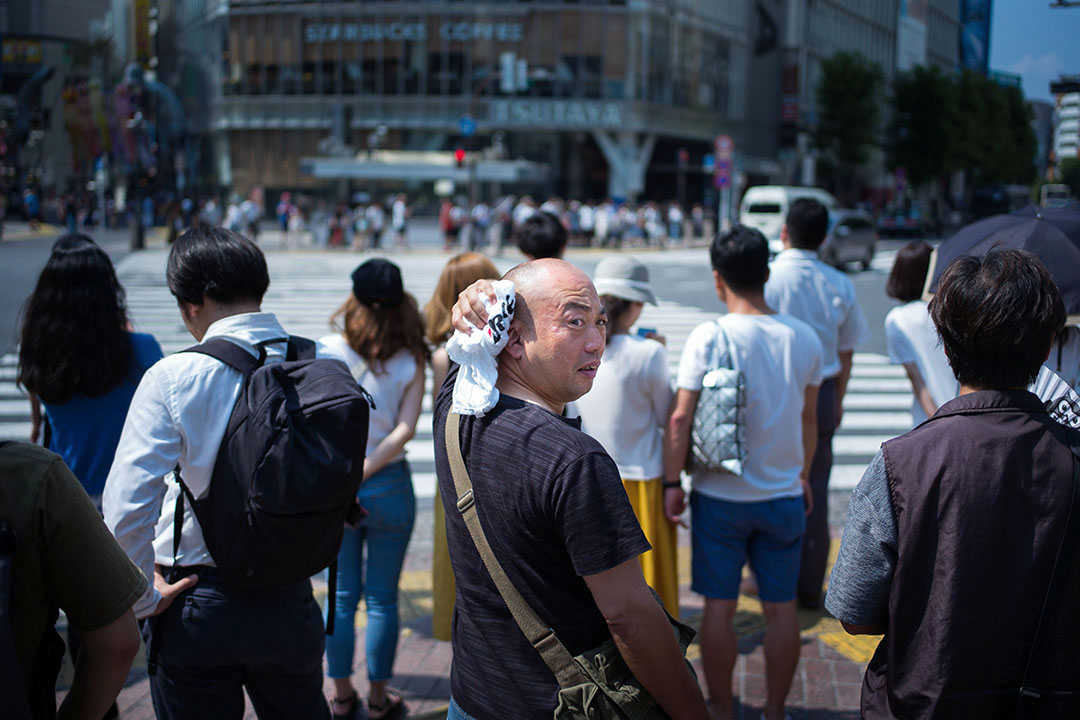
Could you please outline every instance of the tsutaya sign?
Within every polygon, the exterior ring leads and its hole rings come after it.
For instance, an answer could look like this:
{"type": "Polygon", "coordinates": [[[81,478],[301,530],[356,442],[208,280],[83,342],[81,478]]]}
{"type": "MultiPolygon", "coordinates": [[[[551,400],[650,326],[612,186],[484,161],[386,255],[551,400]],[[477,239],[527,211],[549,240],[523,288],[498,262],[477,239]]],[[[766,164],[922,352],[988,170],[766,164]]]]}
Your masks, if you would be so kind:
{"type": "Polygon", "coordinates": [[[510,126],[573,127],[590,128],[603,127],[608,128],[621,126],[623,122],[622,112],[618,103],[608,102],[534,100],[495,100],[490,103],[489,122],[499,126],[510,126]]]}
{"type": "MultiPolygon", "coordinates": [[[[372,42],[425,41],[429,35],[428,23],[412,23],[398,22],[370,23],[332,22],[307,24],[304,28],[304,41],[310,44],[342,41],[347,42],[372,42]]],[[[438,38],[448,41],[462,41],[490,40],[507,43],[521,43],[525,32],[521,23],[504,23],[449,21],[438,26],[438,38]]]]}

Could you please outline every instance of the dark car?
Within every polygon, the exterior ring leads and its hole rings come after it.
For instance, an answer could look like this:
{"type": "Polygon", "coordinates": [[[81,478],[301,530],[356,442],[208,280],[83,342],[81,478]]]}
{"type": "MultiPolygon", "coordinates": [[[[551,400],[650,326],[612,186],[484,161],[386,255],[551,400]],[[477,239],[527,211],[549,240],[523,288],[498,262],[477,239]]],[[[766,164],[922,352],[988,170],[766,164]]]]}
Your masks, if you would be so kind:
{"type": "Polygon", "coordinates": [[[879,233],[883,236],[908,237],[922,237],[926,231],[926,227],[917,211],[914,210],[910,212],[899,211],[884,213],[878,220],[876,226],[879,233]]]}
{"type": "Polygon", "coordinates": [[[870,268],[875,252],[878,236],[872,216],[867,212],[860,210],[841,209],[830,212],[830,228],[825,240],[819,249],[819,256],[824,262],[841,269],[849,262],[859,262],[864,270],[870,268]]]}

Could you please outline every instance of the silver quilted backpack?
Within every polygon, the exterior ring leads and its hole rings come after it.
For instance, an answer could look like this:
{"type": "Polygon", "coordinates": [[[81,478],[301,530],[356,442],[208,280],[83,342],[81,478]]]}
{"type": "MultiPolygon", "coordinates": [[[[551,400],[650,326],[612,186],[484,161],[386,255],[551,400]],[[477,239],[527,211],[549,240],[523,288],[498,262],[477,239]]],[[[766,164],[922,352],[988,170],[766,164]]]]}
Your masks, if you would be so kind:
{"type": "Polygon", "coordinates": [[[741,474],[746,454],[745,431],[746,390],[744,373],[735,367],[734,356],[727,334],[718,320],[717,333],[710,349],[708,364],[709,371],[704,376],[691,430],[690,469],[741,474]]]}

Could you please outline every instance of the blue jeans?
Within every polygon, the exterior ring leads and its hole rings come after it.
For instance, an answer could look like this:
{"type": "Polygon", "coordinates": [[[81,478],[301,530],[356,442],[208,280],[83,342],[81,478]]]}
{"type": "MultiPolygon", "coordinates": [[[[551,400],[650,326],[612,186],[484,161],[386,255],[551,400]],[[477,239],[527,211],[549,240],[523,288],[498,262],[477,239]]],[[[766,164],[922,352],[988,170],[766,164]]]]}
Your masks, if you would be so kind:
{"type": "Polygon", "coordinates": [[[352,676],[355,641],[355,615],[361,596],[365,598],[367,615],[365,646],[369,680],[377,682],[390,680],[399,632],[398,586],[407,547],[413,526],[416,508],[410,470],[406,460],[389,465],[362,483],[357,496],[367,514],[356,529],[346,528],[338,558],[334,634],[325,639],[329,678],[347,678],[352,676]]]}
{"type": "Polygon", "coordinates": [[[448,709],[447,720],[476,720],[474,717],[464,712],[456,703],[453,697],[451,696],[448,709]]]}

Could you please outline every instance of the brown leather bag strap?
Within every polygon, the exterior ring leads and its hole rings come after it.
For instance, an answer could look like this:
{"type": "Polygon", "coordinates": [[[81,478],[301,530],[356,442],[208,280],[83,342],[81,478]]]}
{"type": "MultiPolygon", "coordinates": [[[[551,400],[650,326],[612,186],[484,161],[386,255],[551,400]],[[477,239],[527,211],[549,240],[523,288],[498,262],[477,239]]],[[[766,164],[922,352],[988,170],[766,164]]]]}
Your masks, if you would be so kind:
{"type": "Polygon", "coordinates": [[[567,649],[524,599],[505,573],[486,538],[476,510],[472,483],[465,466],[460,446],[460,415],[452,412],[448,414],[445,428],[445,443],[457,497],[457,507],[467,527],[473,542],[489,574],[515,621],[523,633],[555,676],[561,688],[588,682],[587,677],[577,665],[567,649]]]}

